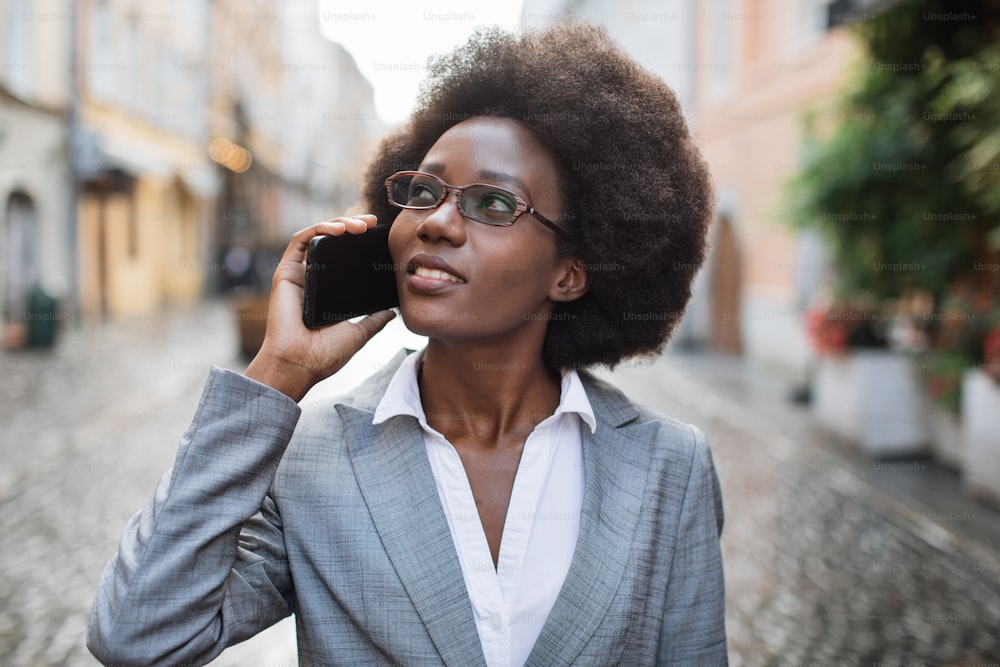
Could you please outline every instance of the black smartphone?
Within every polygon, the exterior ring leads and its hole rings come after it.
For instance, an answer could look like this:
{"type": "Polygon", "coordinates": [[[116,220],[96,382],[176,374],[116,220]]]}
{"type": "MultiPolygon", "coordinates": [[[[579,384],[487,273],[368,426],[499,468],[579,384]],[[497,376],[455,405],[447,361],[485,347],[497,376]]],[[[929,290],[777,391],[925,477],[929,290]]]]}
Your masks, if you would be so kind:
{"type": "Polygon", "coordinates": [[[303,310],[303,321],[308,328],[317,328],[399,305],[393,261],[388,248],[388,232],[391,225],[378,225],[361,234],[346,233],[338,236],[317,236],[310,241],[307,254],[303,310]]]}

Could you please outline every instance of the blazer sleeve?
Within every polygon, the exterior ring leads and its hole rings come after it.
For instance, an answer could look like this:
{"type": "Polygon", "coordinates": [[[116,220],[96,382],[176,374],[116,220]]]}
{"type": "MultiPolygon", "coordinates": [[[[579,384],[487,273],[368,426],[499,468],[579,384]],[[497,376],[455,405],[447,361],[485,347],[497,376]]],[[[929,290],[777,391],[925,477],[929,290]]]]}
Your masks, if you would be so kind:
{"type": "Polygon", "coordinates": [[[87,630],[87,646],[100,661],[120,665],[200,665],[210,661],[229,645],[240,642],[288,615],[294,608],[293,590],[287,565],[280,516],[267,491],[300,415],[299,407],[283,394],[238,374],[212,368],[192,423],[182,438],[174,465],[162,478],[147,505],[127,524],[117,552],[103,571],[87,630]]]}
{"type": "Polygon", "coordinates": [[[693,459],[680,513],[675,552],[668,581],[664,618],[659,644],[657,664],[675,666],[687,665],[704,667],[728,664],[725,625],[724,581],[720,540],[723,523],[722,499],[718,479],[710,451],[701,430],[692,427],[695,443],[693,459]]]}

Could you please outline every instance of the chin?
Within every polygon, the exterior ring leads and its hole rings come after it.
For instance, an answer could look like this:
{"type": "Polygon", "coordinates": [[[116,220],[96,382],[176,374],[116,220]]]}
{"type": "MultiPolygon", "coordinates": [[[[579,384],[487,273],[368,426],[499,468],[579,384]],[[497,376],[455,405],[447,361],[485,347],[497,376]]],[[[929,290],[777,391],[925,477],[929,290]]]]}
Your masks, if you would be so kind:
{"type": "Polygon", "coordinates": [[[461,337],[468,332],[469,325],[475,323],[478,318],[477,314],[464,310],[418,307],[401,303],[399,310],[406,328],[415,334],[437,338],[448,338],[461,337]]]}

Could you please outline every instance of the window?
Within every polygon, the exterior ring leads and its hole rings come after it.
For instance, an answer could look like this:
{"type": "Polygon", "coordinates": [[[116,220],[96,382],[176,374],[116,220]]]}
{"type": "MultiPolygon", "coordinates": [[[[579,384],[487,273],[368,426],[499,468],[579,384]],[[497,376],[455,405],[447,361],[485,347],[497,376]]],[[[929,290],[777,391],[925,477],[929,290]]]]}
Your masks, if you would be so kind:
{"type": "Polygon", "coordinates": [[[0,261],[0,286],[2,286],[2,311],[4,319],[8,321],[23,320],[29,291],[40,280],[39,261],[39,245],[37,237],[37,222],[34,204],[28,195],[16,191],[8,200],[0,236],[0,247],[3,251],[0,261]]]}
{"type": "Polygon", "coordinates": [[[734,78],[734,41],[737,37],[734,9],[734,0],[718,0],[711,4],[712,18],[712,46],[710,62],[704,65],[709,69],[707,78],[711,82],[711,86],[718,94],[725,94],[732,85],[734,78]]]}
{"type": "Polygon", "coordinates": [[[88,91],[95,100],[106,102],[111,101],[115,94],[115,86],[117,71],[121,65],[115,61],[112,19],[111,8],[106,0],[99,0],[93,5],[90,18],[87,60],[84,65],[88,91]]]}
{"type": "Polygon", "coordinates": [[[128,21],[126,34],[127,44],[127,64],[125,62],[127,82],[125,105],[129,111],[144,117],[143,95],[141,90],[143,65],[142,52],[142,39],[136,18],[132,18],[128,21]]]}
{"type": "Polygon", "coordinates": [[[29,9],[29,0],[8,0],[6,4],[5,19],[5,38],[4,69],[3,74],[11,90],[19,96],[28,97],[32,80],[31,66],[33,41],[29,9]]]}
{"type": "Polygon", "coordinates": [[[817,41],[826,33],[830,0],[797,0],[797,7],[798,15],[796,39],[791,42],[799,48],[805,47],[817,41]]]}

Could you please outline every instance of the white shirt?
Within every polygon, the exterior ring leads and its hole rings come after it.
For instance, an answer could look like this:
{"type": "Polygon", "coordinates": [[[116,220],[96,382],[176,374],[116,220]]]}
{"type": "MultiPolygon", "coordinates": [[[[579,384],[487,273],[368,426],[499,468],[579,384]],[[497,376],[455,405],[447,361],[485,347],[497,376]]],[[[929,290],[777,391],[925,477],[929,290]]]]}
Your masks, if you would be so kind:
{"type": "Polygon", "coordinates": [[[505,520],[496,570],[465,470],[457,451],[440,432],[428,426],[419,393],[417,370],[423,351],[409,355],[395,373],[374,413],[373,425],[397,415],[411,415],[418,418],[437,488],[463,572],[486,662],[491,667],[524,665],[556,599],[569,568],[578,536],[584,489],[581,422],[596,432],[596,419],[578,374],[574,371],[563,372],[560,401],[554,413],[537,425],[524,444],[505,520]]]}

